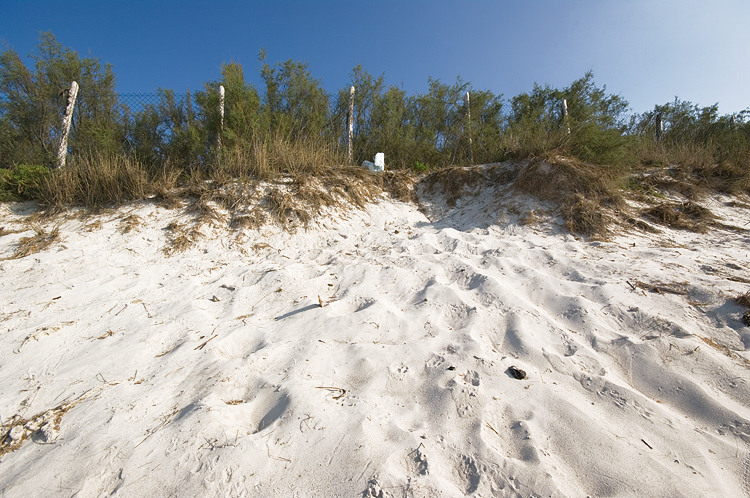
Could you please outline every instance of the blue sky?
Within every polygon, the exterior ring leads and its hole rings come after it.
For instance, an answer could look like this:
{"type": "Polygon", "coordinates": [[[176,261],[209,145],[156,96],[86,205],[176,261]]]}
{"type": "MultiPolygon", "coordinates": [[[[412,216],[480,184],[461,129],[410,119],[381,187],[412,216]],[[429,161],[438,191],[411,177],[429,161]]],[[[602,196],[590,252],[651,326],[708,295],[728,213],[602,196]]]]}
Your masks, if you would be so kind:
{"type": "Polygon", "coordinates": [[[597,84],[629,101],[634,112],[643,112],[678,97],[702,106],[719,103],[720,114],[738,112],[750,106],[750,0],[627,0],[409,1],[212,1],[68,1],[3,0],[0,10],[0,40],[24,57],[36,46],[40,31],[51,31],[63,45],[85,55],[90,54],[114,65],[120,93],[152,92],[160,86],[178,91],[201,89],[203,82],[219,79],[221,63],[241,62],[248,80],[260,87],[258,51],[265,46],[270,63],[291,59],[308,63],[312,73],[330,93],[348,85],[351,69],[359,63],[373,75],[384,74],[387,84],[401,86],[411,94],[426,91],[428,75],[451,84],[458,75],[478,89],[489,89],[508,98],[533,88],[535,82],[562,88],[592,69],[597,84]]]}

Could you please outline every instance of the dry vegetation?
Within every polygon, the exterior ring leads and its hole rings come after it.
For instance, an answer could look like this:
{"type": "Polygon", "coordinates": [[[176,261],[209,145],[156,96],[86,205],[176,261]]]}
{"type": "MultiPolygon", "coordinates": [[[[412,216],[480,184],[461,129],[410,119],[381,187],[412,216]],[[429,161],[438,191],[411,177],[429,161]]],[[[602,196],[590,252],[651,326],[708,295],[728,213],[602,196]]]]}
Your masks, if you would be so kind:
{"type": "Polygon", "coordinates": [[[47,232],[40,224],[33,223],[30,228],[35,232],[33,236],[29,237],[22,237],[19,242],[15,252],[10,259],[18,259],[44,250],[60,239],[59,227],[56,227],[47,232]]]}
{"type": "Polygon", "coordinates": [[[735,298],[735,302],[739,305],[744,307],[750,309],[750,290],[749,290],[743,294],[741,294],[735,298]]]}
{"type": "Polygon", "coordinates": [[[125,217],[121,220],[119,225],[119,229],[122,234],[126,234],[131,232],[143,223],[142,217],[131,213],[125,217]]]}
{"type": "Polygon", "coordinates": [[[16,415],[3,422],[0,428],[0,457],[21,447],[26,441],[31,440],[41,444],[53,442],[57,437],[63,415],[73,408],[82,398],[70,402],[64,403],[52,409],[37,414],[27,419],[20,415],[16,415]]]}
{"type": "Polygon", "coordinates": [[[190,227],[185,224],[176,221],[172,221],[165,229],[168,239],[168,245],[163,250],[164,254],[168,256],[183,252],[191,247],[204,236],[200,231],[198,226],[194,226],[190,227]]]}
{"type": "Polygon", "coordinates": [[[559,206],[567,228],[572,232],[588,236],[603,237],[610,233],[610,228],[613,218],[608,212],[615,213],[625,208],[624,196],[618,186],[626,172],[621,168],[588,164],[579,160],[557,156],[551,156],[545,160],[539,159],[532,160],[521,172],[514,185],[517,191],[532,195],[542,200],[551,201],[559,206]]]}
{"type": "MultiPolygon", "coordinates": [[[[689,146],[665,148],[660,144],[639,145],[637,152],[643,159],[640,165],[601,166],[551,152],[515,162],[487,166],[447,167],[420,174],[407,169],[376,174],[357,166],[346,166],[340,151],[332,142],[304,139],[288,140],[279,137],[247,146],[224,149],[209,169],[168,167],[150,168],[132,157],[89,155],[73,158],[68,167],[47,176],[39,186],[39,201],[49,215],[59,213],[74,205],[93,210],[116,206],[146,198],[168,209],[185,209],[195,227],[170,229],[170,253],[184,249],[201,237],[200,226],[228,226],[237,231],[273,223],[292,231],[306,226],[332,209],[363,208],[385,193],[403,202],[419,202],[417,192],[439,193],[450,208],[461,198],[485,188],[527,194],[557,206],[569,231],[593,238],[605,238],[620,226],[654,232],[658,226],[702,232],[711,227],[739,231],[743,229],[722,224],[709,209],[701,205],[701,200],[712,192],[732,193],[747,192],[749,176],[728,161],[717,163],[705,149],[689,146]],[[627,201],[636,201],[641,207],[632,207],[627,201]]],[[[22,239],[15,258],[43,249],[56,240],[57,230],[48,233],[41,229],[32,237],[22,239]]],[[[120,220],[120,231],[126,234],[143,222],[133,215],[120,220]]],[[[523,218],[523,223],[537,223],[540,219],[537,214],[523,218]]]]}

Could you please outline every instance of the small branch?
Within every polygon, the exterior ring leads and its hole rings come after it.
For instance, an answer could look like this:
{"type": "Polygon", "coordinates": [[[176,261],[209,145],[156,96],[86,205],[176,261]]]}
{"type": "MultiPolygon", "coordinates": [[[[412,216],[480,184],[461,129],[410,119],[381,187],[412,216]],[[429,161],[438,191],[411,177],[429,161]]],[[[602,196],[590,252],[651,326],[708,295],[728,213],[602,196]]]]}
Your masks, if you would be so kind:
{"type": "Polygon", "coordinates": [[[217,335],[216,334],[195,348],[193,349],[196,350],[202,350],[208,343],[208,342],[217,337],[217,335]]]}
{"type": "Polygon", "coordinates": [[[153,318],[153,317],[150,313],[145,304],[146,303],[141,302],[141,303],[143,306],[145,311],[146,311],[148,318],[153,318]]]}
{"type": "Polygon", "coordinates": [[[501,436],[497,430],[495,430],[487,421],[486,426],[490,429],[491,429],[494,433],[500,437],[502,437],[501,436]]]}
{"type": "Polygon", "coordinates": [[[344,389],[336,387],[331,387],[317,386],[314,388],[320,389],[324,389],[332,392],[336,392],[341,393],[336,396],[331,397],[337,400],[342,398],[345,396],[347,391],[344,389]]]}

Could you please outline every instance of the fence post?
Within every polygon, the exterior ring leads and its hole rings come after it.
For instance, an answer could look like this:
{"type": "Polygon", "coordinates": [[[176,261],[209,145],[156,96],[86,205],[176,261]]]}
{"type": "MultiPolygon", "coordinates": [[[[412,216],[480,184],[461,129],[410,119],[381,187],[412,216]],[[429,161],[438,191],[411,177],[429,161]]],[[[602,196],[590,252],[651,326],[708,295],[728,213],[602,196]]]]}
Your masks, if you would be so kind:
{"type": "Polygon", "coordinates": [[[60,168],[64,168],[66,163],[68,143],[69,133],[72,122],[72,117],[79,87],[76,81],[73,81],[69,89],[67,105],[63,121],[62,132],[58,152],[58,165],[60,168]]]}
{"type": "Polygon", "coordinates": [[[222,145],[222,138],[224,123],[225,97],[225,89],[223,85],[219,85],[219,110],[220,118],[219,129],[217,139],[217,151],[221,149],[222,145]]]}
{"type": "Polygon", "coordinates": [[[562,103],[563,117],[563,121],[564,125],[566,128],[566,134],[570,134],[571,130],[570,129],[568,117],[568,111],[567,100],[563,99],[562,103]]]}
{"type": "Polygon", "coordinates": [[[662,113],[657,113],[656,116],[656,140],[658,141],[662,141],[663,133],[664,129],[663,124],[662,113]]]}
{"type": "Polygon", "coordinates": [[[471,124],[470,101],[470,95],[468,91],[467,91],[465,96],[466,104],[467,132],[468,130],[469,155],[469,161],[472,165],[474,161],[473,156],[473,145],[471,124]]]}
{"type": "Polygon", "coordinates": [[[348,162],[351,166],[353,159],[353,123],[354,101],[355,87],[351,85],[350,92],[348,113],[347,122],[347,131],[348,135],[347,152],[348,162]]]}

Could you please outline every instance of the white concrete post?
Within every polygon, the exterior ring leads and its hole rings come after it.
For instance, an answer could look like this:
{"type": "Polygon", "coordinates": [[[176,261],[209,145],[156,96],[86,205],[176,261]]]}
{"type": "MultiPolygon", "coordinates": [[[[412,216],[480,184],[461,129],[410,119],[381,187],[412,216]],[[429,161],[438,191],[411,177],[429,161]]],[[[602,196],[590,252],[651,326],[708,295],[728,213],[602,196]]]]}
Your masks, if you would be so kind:
{"type": "Polygon", "coordinates": [[[64,168],[66,163],[69,133],[72,122],[72,117],[79,87],[76,81],[72,81],[68,96],[68,100],[64,118],[63,121],[62,132],[58,152],[58,165],[60,168],[64,168]]]}
{"type": "Polygon", "coordinates": [[[347,155],[349,164],[352,164],[353,158],[353,123],[354,101],[355,87],[351,85],[350,90],[349,104],[347,130],[348,136],[347,151],[347,155]]]}
{"type": "Polygon", "coordinates": [[[217,150],[220,150],[222,145],[222,139],[221,139],[223,131],[224,120],[225,98],[225,89],[223,85],[219,85],[219,103],[220,123],[217,140],[217,150]]]}
{"type": "Polygon", "coordinates": [[[562,103],[563,113],[563,119],[564,125],[566,128],[566,133],[570,135],[570,130],[568,118],[568,111],[567,100],[563,99],[562,103]]]}
{"type": "Polygon", "coordinates": [[[470,100],[470,95],[468,91],[467,91],[465,96],[466,104],[467,128],[468,133],[469,153],[469,162],[473,165],[473,143],[471,125],[470,100]]]}

